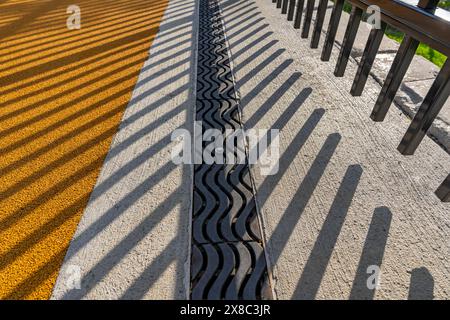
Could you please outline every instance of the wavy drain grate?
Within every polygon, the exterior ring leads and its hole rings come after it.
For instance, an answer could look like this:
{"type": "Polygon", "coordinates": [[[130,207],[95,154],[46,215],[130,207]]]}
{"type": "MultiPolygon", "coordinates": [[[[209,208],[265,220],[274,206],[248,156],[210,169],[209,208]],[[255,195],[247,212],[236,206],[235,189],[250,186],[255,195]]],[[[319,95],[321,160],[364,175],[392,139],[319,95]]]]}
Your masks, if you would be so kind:
{"type": "MultiPolygon", "coordinates": [[[[272,299],[272,294],[269,285],[267,266],[262,243],[254,196],[252,189],[248,166],[246,161],[242,164],[201,164],[195,166],[194,183],[192,249],[191,272],[191,299],[272,299]]],[[[196,120],[202,122],[202,131],[209,129],[217,129],[224,133],[227,129],[236,130],[242,128],[239,118],[238,98],[235,90],[227,45],[218,2],[214,0],[200,0],[200,7],[197,82],[196,120]]]]}

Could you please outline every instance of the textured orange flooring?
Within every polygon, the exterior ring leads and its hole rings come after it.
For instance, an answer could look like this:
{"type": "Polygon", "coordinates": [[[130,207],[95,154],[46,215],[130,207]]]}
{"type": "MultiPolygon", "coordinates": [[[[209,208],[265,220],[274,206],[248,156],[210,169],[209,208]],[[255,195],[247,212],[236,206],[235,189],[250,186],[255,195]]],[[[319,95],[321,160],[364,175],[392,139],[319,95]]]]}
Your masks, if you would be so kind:
{"type": "Polygon", "coordinates": [[[168,0],[56,0],[36,1],[28,0],[0,1],[0,299],[45,299],[49,298],[65,253],[84,209],[132,91],[167,4],[168,0]],[[66,26],[67,6],[77,4],[81,10],[81,30],[68,30],[66,26]]]}

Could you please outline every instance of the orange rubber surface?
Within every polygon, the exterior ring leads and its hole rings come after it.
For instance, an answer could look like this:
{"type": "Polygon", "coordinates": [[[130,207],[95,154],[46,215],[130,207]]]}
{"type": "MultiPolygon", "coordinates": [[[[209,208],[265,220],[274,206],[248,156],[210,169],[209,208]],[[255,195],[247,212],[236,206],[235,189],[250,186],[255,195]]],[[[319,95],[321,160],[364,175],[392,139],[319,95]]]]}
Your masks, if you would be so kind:
{"type": "Polygon", "coordinates": [[[168,0],[0,0],[0,299],[49,299],[64,256],[96,181],[113,136],[116,132],[124,110],[128,103],[139,73],[166,8],[168,0]],[[69,30],[66,25],[68,6],[74,4],[81,8],[81,30],[69,30]]]}

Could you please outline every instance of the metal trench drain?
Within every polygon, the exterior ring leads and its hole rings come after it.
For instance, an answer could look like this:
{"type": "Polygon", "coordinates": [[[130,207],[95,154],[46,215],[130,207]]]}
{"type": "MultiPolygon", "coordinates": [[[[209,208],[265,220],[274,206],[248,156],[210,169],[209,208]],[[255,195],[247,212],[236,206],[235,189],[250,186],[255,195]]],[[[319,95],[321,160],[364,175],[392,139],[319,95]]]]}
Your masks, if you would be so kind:
{"type": "MultiPolygon", "coordinates": [[[[272,299],[272,293],[269,283],[268,273],[254,196],[250,178],[247,157],[241,164],[196,164],[194,176],[191,276],[191,299],[272,299]]],[[[228,49],[226,44],[222,19],[217,0],[200,0],[199,37],[198,47],[197,78],[196,120],[202,122],[202,132],[208,129],[217,129],[224,133],[227,129],[235,130],[243,128],[239,119],[238,98],[235,91],[228,49]]]]}

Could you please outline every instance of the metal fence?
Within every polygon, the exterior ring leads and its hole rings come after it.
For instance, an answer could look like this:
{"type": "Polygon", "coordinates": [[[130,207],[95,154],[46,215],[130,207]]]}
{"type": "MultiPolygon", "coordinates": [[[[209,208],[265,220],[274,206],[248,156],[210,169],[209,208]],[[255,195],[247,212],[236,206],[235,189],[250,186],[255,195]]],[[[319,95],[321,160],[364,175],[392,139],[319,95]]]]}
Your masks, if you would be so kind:
{"type": "MultiPolygon", "coordinates": [[[[439,0],[419,0],[417,5],[411,4],[411,0],[407,1],[389,0],[346,0],[352,8],[334,72],[335,77],[343,77],[356,36],[365,11],[369,8],[378,10],[381,21],[378,28],[372,28],[369,36],[355,77],[350,91],[353,96],[361,96],[374,60],[377,54],[387,26],[390,25],[405,34],[370,116],[373,121],[383,121],[394,99],[409,66],[420,43],[424,43],[450,57],[450,21],[441,16],[435,14],[439,0]]],[[[404,155],[412,155],[415,151],[445,103],[450,93],[450,59],[447,59],[428,92],[397,149],[404,155]]],[[[293,21],[293,28],[300,29],[303,21],[301,37],[308,38],[310,31],[314,8],[316,4],[316,0],[271,0],[283,14],[287,14],[287,21],[293,21]]],[[[321,56],[321,61],[329,61],[345,1],[341,0],[335,0],[329,22],[321,56]]],[[[311,48],[318,48],[329,0],[319,0],[314,27],[310,44],[311,48]]],[[[450,202],[450,174],[435,193],[442,201],[450,202]]]]}

